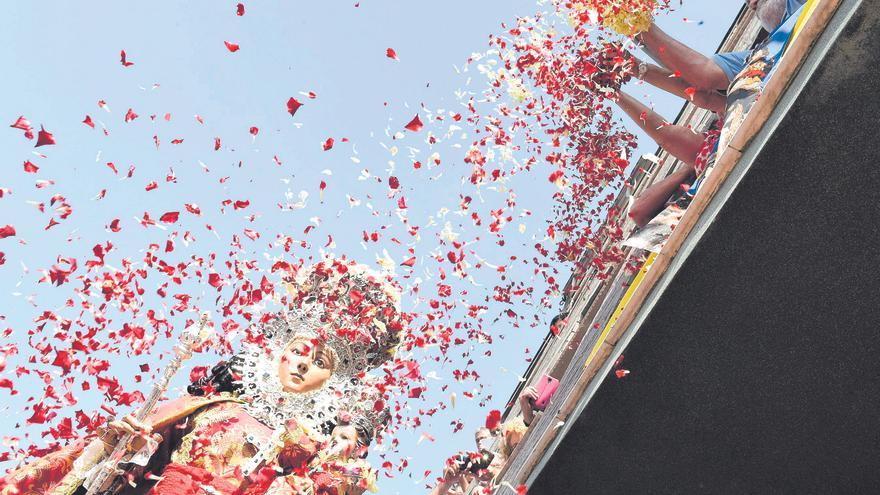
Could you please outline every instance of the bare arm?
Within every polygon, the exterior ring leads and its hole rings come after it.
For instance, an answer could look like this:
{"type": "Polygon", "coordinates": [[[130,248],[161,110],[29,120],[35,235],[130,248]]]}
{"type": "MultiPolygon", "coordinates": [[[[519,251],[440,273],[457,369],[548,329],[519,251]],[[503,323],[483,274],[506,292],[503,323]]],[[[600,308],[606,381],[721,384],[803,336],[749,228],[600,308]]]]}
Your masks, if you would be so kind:
{"type": "Polygon", "coordinates": [[[432,490],[429,495],[445,495],[449,494],[451,490],[456,483],[465,487],[468,485],[467,474],[460,471],[458,465],[454,465],[444,468],[442,479],[440,481],[432,490]]]}
{"type": "Polygon", "coordinates": [[[702,90],[713,90],[726,89],[730,82],[724,72],[714,61],[671,37],[654,24],[648,30],[639,34],[637,38],[643,45],[646,52],[653,58],[667,68],[681,73],[683,78],[696,88],[702,90]]]}
{"type": "MultiPolygon", "coordinates": [[[[679,77],[675,77],[673,72],[665,68],[651,64],[646,64],[647,69],[643,75],[642,80],[669,93],[691,101],[698,107],[706,109],[720,115],[724,113],[726,106],[726,98],[715,90],[710,90],[698,89],[691,95],[688,91],[691,87],[687,81],[679,77]]],[[[634,57],[634,62],[637,66],[642,62],[634,57]]]]}
{"type": "Polygon", "coordinates": [[[538,400],[538,394],[536,389],[530,386],[525,388],[519,397],[520,404],[522,412],[524,424],[529,427],[534,420],[534,412],[532,408],[532,401],[538,400]]]}
{"type": "Polygon", "coordinates": [[[686,183],[692,179],[694,175],[694,171],[692,166],[685,166],[668,177],[650,186],[637,197],[630,210],[629,215],[639,227],[643,227],[662,211],[665,206],[667,201],[679,188],[681,184],[686,183]]]}
{"type": "Polygon", "coordinates": [[[675,157],[688,165],[692,168],[703,143],[703,137],[684,126],[673,125],[668,123],[663,117],[634,98],[623,92],[619,92],[616,102],[618,106],[644,130],[661,147],[675,157]]]}
{"type": "Polygon", "coordinates": [[[460,475],[449,477],[445,477],[434,487],[430,493],[430,495],[444,495],[448,494],[455,483],[458,482],[462,483],[463,482],[460,475]]]}
{"type": "Polygon", "coordinates": [[[430,495],[444,495],[448,493],[452,482],[445,480],[440,482],[431,490],[430,495]]]}

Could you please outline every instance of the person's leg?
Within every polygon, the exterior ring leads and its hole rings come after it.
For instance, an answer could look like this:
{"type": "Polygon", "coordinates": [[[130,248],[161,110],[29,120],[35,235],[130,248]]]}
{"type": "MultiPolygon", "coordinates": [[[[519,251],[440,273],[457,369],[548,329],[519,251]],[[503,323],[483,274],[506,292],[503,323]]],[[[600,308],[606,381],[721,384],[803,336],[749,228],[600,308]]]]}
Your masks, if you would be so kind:
{"type": "Polygon", "coordinates": [[[631,96],[623,92],[619,92],[616,102],[619,107],[661,147],[672,155],[692,167],[703,144],[703,136],[686,127],[670,124],[659,114],[631,96]]]}

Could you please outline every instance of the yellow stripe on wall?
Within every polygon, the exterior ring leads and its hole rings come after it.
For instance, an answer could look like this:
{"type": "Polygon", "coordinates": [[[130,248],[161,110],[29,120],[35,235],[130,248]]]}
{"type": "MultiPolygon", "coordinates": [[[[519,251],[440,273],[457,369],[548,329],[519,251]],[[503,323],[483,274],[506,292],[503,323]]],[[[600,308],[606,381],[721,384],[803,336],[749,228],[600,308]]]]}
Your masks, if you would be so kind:
{"type": "Polygon", "coordinates": [[[593,347],[585,363],[584,367],[588,367],[595,357],[600,347],[605,341],[608,335],[622,312],[643,280],[648,270],[655,260],[657,255],[656,253],[651,253],[648,257],[629,287],[610,318],[596,343],[593,347]]]}
{"type": "Polygon", "coordinates": [[[789,44],[794,41],[801,31],[801,30],[806,22],[815,10],[819,3],[819,0],[809,0],[803,10],[796,24],[789,42],[789,44]]]}

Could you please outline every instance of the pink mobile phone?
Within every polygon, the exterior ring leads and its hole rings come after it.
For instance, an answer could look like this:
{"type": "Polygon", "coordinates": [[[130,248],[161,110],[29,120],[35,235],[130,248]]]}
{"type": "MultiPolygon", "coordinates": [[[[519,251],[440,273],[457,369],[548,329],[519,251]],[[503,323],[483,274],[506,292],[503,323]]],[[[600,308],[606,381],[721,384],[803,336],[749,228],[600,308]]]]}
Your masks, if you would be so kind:
{"type": "Polygon", "coordinates": [[[535,387],[538,393],[538,399],[534,401],[534,410],[543,411],[548,405],[550,400],[558,388],[559,384],[558,380],[545,374],[540,377],[540,378],[535,387]]]}

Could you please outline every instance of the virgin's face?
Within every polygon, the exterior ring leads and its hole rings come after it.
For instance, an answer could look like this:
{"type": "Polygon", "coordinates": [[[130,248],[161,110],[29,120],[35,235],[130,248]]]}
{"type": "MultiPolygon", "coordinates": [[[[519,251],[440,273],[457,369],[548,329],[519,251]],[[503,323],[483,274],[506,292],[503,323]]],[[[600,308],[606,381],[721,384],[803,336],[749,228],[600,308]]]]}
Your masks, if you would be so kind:
{"type": "Polygon", "coordinates": [[[332,353],[322,345],[314,345],[307,341],[295,341],[286,348],[279,364],[278,375],[283,391],[291,393],[304,393],[316,390],[322,387],[332,374],[334,365],[332,353]]]}
{"type": "Polygon", "coordinates": [[[330,446],[331,450],[338,452],[343,456],[347,458],[353,454],[357,448],[357,441],[358,437],[356,428],[352,425],[341,425],[334,428],[331,434],[331,439],[330,446]]]}

